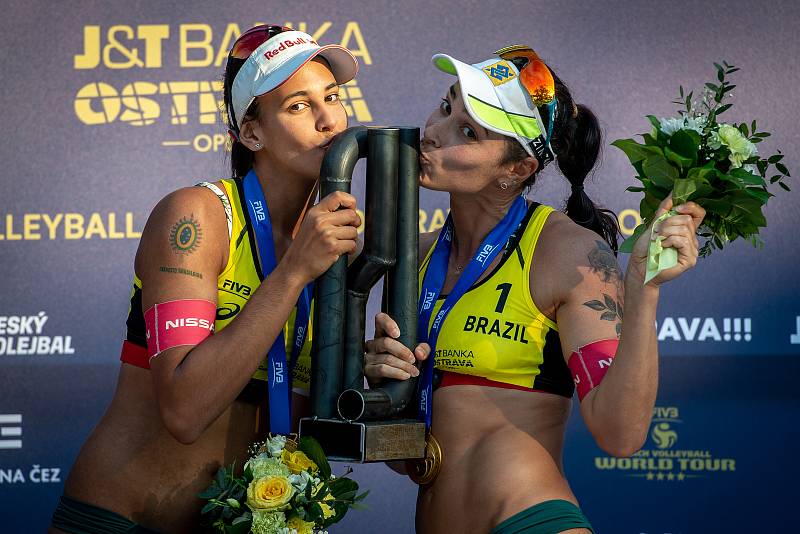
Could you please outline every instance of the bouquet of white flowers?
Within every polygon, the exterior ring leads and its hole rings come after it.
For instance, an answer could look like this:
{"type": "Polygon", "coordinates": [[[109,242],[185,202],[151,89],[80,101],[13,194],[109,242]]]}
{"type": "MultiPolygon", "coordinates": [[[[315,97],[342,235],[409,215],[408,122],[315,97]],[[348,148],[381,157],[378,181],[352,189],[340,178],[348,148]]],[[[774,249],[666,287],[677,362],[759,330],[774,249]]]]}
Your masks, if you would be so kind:
{"type": "MultiPolygon", "coordinates": [[[[720,123],[717,118],[731,107],[732,103],[723,103],[735,86],[725,78],[739,69],[724,62],[716,65],[718,84],[706,83],[700,102],[693,101],[693,92],[685,94],[682,85],[679,90],[679,99],[674,102],[682,107],[678,117],[663,119],[648,115],[653,128],[651,132],[642,135],[643,144],[631,139],[621,139],[611,143],[626,154],[637,173],[636,178],[642,182],[642,187],[628,187],[629,191],[646,193],[640,205],[640,213],[644,221],[620,247],[621,252],[631,252],[635,241],[647,230],[660,202],[672,193],[674,206],[693,200],[707,211],[699,235],[707,240],[700,250],[700,256],[707,256],[714,248],[722,249],[724,244],[741,237],[760,248],[759,228],[767,226],[762,208],[773,194],[768,191],[767,184],[777,184],[789,192],[789,187],[784,180],[791,175],[782,161],[782,152],[764,158],[759,155],[756,145],[768,137],[770,133],[757,131],[757,121],[739,123],[720,123]]],[[[677,263],[677,253],[674,249],[661,247],[661,237],[651,239],[646,281],[677,263]]],[[[665,218],[676,213],[672,210],[659,218],[665,218]]]]}
{"type": "Polygon", "coordinates": [[[358,494],[358,484],[345,476],[335,477],[320,444],[310,437],[302,437],[298,440],[279,435],[251,446],[251,456],[245,465],[241,477],[234,474],[235,465],[220,468],[211,486],[198,496],[208,501],[201,513],[216,532],[231,534],[312,534],[341,520],[349,508],[357,508],[368,492],[358,494]]]}

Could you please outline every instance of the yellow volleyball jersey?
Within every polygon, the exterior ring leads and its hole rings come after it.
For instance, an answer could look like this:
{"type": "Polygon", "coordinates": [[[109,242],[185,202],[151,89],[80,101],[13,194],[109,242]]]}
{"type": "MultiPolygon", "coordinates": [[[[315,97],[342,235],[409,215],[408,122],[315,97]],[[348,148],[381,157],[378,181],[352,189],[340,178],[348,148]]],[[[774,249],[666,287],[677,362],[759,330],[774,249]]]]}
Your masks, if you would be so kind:
{"type": "MultiPolygon", "coordinates": [[[[536,245],[547,217],[554,209],[548,206],[533,204],[515,233],[507,243],[501,261],[486,278],[475,283],[455,304],[442,325],[435,350],[435,369],[490,380],[500,386],[514,387],[549,392],[572,398],[574,386],[569,370],[563,358],[556,324],[542,313],[533,302],[530,290],[530,268],[536,245]]],[[[420,267],[420,290],[433,250],[432,246],[420,267]]],[[[440,295],[431,314],[430,327],[447,295],[440,295]]],[[[471,383],[463,380],[458,383],[471,383]]]]}
{"type": "MultiPolygon", "coordinates": [[[[237,316],[261,283],[263,276],[257,261],[255,237],[249,219],[249,214],[242,204],[244,197],[240,180],[226,179],[220,181],[224,190],[204,182],[198,185],[207,187],[217,194],[225,208],[230,238],[227,263],[217,280],[217,307],[215,325],[215,332],[220,332],[237,316]]],[[[127,324],[128,330],[127,342],[146,348],[144,322],[141,301],[142,282],[134,273],[134,280],[131,302],[127,324]]],[[[306,393],[310,388],[312,324],[310,319],[307,336],[293,372],[292,388],[306,393]]],[[[284,337],[286,345],[287,359],[291,354],[293,343],[294,323],[297,310],[296,305],[284,326],[284,337]]],[[[266,381],[268,376],[266,354],[265,358],[252,378],[256,380],[266,381]]],[[[123,360],[133,364],[134,359],[125,357],[125,349],[123,349],[123,360]]],[[[314,305],[312,300],[312,318],[314,305]]]]}

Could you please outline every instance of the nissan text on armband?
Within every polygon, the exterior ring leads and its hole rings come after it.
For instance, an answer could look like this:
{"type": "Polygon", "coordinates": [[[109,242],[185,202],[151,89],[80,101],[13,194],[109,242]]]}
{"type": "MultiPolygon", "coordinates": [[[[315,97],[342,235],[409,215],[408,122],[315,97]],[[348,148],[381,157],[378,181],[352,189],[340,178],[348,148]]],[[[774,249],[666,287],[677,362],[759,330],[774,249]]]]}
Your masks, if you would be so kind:
{"type": "Polygon", "coordinates": [[[216,307],[213,302],[200,299],[185,299],[156,304],[145,312],[146,335],[149,359],[151,359],[164,351],[177,346],[188,345],[197,345],[214,332],[216,307]]]}

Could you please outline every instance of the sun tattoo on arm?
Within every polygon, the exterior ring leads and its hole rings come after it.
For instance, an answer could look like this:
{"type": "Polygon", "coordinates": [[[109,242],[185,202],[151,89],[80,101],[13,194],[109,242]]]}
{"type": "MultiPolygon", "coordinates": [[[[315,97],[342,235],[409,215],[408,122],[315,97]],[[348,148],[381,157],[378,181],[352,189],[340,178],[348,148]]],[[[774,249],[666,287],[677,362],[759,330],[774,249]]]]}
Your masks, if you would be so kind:
{"type": "Polygon", "coordinates": [[[197,221],[191,213],[189,217],[184,216],[173,225],[170,231],[169,237],[170,245],[174,252],[178,254],[186,254],[194,252],[199,246],[202,240],[202,230],[197,221]]]}

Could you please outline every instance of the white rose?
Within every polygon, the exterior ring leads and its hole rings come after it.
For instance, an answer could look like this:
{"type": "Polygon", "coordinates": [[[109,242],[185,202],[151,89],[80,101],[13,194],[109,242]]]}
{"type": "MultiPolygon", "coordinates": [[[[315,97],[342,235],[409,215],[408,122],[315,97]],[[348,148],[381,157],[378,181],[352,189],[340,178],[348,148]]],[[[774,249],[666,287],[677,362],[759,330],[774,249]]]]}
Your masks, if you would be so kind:
{"type": "Polygon", "coordinates": [[[280,435],[269,438],[267,441],[267,448],[270,456],[276,457],[280,457],[286,443],[286,437],[281,435],[280,435]]]}
{"type": "Polygon", "coordinates": [[[660,121],[660,130],[665,134],[669,136],[673,134],[677,131],[683,128],[684,122],[682,118],[662,118],[660,121]]]}

